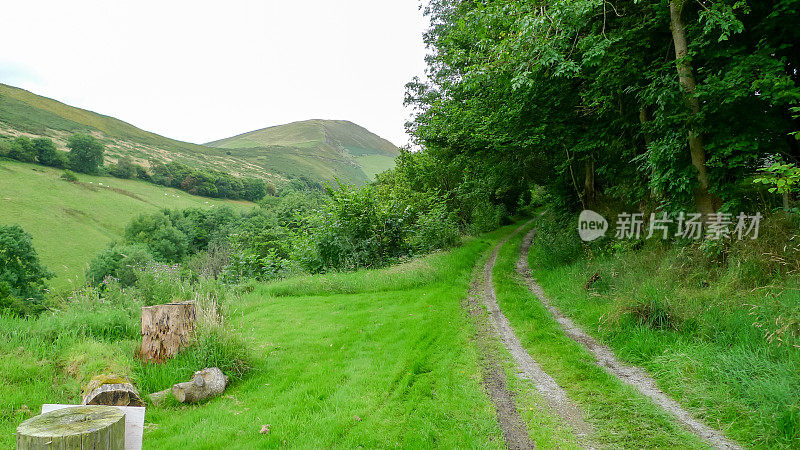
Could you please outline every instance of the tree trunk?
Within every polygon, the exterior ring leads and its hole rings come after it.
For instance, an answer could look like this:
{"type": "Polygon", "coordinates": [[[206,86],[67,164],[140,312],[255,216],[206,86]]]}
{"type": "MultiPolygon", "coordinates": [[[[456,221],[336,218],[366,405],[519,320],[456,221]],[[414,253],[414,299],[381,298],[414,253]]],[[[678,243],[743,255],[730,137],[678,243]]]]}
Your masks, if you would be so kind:
{"type": "Polygon", "coordinates": [[[176,400],[182,403],[192,403],[216,396],[223,392],[227,384],[228,379],[219,368],[214,367],[201,370],[195,373],[191,380],[186,382],[175,384],[172,389],[172,393],[176,400]]]}
{"type": "Polygon", "coordinates": [[[196,316],[196,306],[194,302],[184,302],[159,305],[142,308],[141,330],[142,338],[142,344],[140,352],[140,356],[143,360],[161,362],[176,355],[180,349],[184,348],[189,342],[194,332],[196,316]]]}
{"type": "Polygon", "coordinates": [[[125,445],[125,413],[115,407],[105,406],[78,406],[53,411],[34,417],[25,421],[17,427],[17,450],[55,448],[69,450],[92,449],[96,448],[100,449],[123,450],[125,445]]]}
{"type": "MultiPolygon", "coordinates": [[[[696,87],[692,64],[688,56],[688,46],[685,26],[682,16],[683,10],[686,0],[672,0],[669,4],[671,21],[670,26],[674,42],[679,82],[683,91],[693,119],[699,114],[700,110],[699,102],[695,95],[696,87]]],[[[695,128],[694,124],[690,120],[688,136],[689,147],[693,166],[696,168],[699,185],[695,190],[694,196],[698,212],[705,214],[714,213],[719,206],[719,199],[711,194],[709,190],[709,180],[706,162],[706,156],[702,138],[695,128]]]]}
{"type": "Polygon", "coordinates": [[[595,180],[594,159],[590,156],[585,162],[585,172],[584,195],[584,199],[587,206],[590,207],[595,203],[596,192],[595,191],[595,180]]]}

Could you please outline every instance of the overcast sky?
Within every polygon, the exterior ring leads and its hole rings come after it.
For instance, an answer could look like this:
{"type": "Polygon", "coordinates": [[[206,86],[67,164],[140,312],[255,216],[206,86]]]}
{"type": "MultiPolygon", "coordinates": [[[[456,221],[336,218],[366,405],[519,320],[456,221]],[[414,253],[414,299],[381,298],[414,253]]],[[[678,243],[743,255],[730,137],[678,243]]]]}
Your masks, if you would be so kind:
{"type": "Polygon", "coordinates": [[[201,143],[272,125],[313,118],[351,120],[400,145],[408,143],[403,126],[410,112],[403,107],[404,84],[424,72],[424,46],[421,35],[428,24],[419,9],[419,0],[374,0],[154,1],[147,0],[49,1],[25,0],[4,2],[0,30],[0,82],[14,85],[69,104],[109,115],[171,138],[201,143]]]}

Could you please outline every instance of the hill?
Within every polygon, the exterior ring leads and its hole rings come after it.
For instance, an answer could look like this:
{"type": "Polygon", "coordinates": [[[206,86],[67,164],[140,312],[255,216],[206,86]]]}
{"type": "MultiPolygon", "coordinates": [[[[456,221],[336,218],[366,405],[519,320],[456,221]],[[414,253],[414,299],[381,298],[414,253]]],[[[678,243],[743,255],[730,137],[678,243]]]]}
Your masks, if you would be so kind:
{"type": "Polygon", "coordinates": [[[163,162],[178,161],[191,167],[221,170],[237,176],[254,176],[278,184],[300,177],[316,182],[329,181],[337,178],[344,182],[359,185],[368,182],[377,173],[393,166],[393,159],[399,152],[392,144],[357,125],[343,121],[310,121],[273,127],[218,141],[205,146],[174,140],[141,129],[115,118],[79,108],[14,87],[0,83],[0,134],[13,135],[48,136],[64,149],[68,135],[78,132],[92,133],[107,144],[107,161],[113,162],[123,155],[131,156],[137,164],[148,166],[151,159],[163,162]]]}
{"type": "Polygon", "coordinates": [[[207,143],[207,146],[229,149],[267,149],[296,148],[299,155],[304,155],[308,158],[318,158],[322,161],[337,161],[344,165],[354,163],[359,166],[367,177],[372,178],[378,173],[393,167],[395,158],[398,154],[398,148],[385,139],[350,121],[307,120],[279,126],[270,127],[207,143]]]}
{"type": "Polygon", "coordinates": [[[78,175],[80,182],[70,183],[60,179],[61,171],[41,166],[0,159],[0,225],[20,224],[33,238],[33,243],[43,263],[58,276],[49,283],[56,288],[68,287],[71,283],[78,285],[83,281],[85,265],[110,242],[121,237],[127,223],[137,215],[165,208],[211,207],[229,205],[239,208],[250,207],[251,203],[211,199],[191,195],[181,191],[134,180],[78,175]]]}

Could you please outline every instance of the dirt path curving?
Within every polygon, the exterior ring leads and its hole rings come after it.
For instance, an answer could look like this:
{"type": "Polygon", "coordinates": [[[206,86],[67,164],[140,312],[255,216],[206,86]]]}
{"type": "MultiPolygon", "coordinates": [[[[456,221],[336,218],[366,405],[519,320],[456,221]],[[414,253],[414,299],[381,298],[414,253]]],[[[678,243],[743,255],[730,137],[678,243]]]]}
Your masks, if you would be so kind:
{"type": "Polygon", "coordinates": [[[569,399],[564,391],[532,358],[522,345],[506,317],[498,306],[492,279],[492,273],[500,248],[509,238],[522,230],[528,222],[498,244],[481,271],[474,279],[467,301],[466,308],[475,320],[478,331],[477,339],[483,360],[483,383],[495,406],[500,426],[509,449],[536,448],[531,440],[525,423],[518,412],[513,394],[507,390],[506,376],[501,359],[491,350],[491,342],[499,339],[512,356],[518,376],[531,381],[550,408],[572,427],[581,445],[587,448],[593,448],[587,443],[591,428],[585,420],[582,410],[569,399]],[[488,317],[482,311],[481,304],[487,309],[488,317]]]}
{"type": "Polygon", "coordinates": [[[600,343],[586,333],[558,309],[554,307],[541,288],[532,277],[529,268],[527,258],[536,229],[529,232],[525,237],[522,244],[520,257],[517,264],[517,271],[524,279],[530,290],[553,315],[561,325],[565,333],[573,340],[584,346],[594,357],[597,365],[604,368],[621,380],[637,389],[640,393],[653,401],[656,405],[670,413],[681,423],[696,435],[715,448],[722,449],[741,449],[741,446],[725,437],[723,433],[704,424],[696,419],[686,410],[657,387],[655,380],[646,373],[643,369],[620,362],[610,348],[600,343]]]}

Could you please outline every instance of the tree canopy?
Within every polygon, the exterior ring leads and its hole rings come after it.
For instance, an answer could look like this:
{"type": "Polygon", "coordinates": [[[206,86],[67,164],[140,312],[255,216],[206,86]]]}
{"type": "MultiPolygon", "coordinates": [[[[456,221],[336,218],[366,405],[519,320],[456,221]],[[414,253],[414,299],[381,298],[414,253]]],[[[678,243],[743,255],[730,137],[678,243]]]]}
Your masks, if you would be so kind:
{"type": "Polygon", "coordinates": [[[27,313],[35,310],[35,306],[43,297],[46,280],[55,276],[41,264],[32,243],[32,237],[16,224],[12,226],[0,226],[0,309],[9,309],[15,312],[27,313]]]}
{"type": "MultiPolygon", "coordinates": [[[[408,128],[428,158],[451,164],[464,158],[481,171],[495,203],[510,203],[501,194],[520,192],[520,183],[546,184],[556,199],[571,207],[591,205],[599,200],[667,208],[695,208],[704,213],[731,207],[746,200],[750,177],[779,156],[796,163],[800,157],[800,147],[792,133],[800,129],[795,109],[800,98],[799,1],[751,2],[736,0],[620,0],[544,0],[540,1],[498,0],[475,1],[433,0],[425,11],[433,23],[425,37],[429,49],[427,78],[407,84],[407,102],[417,110],[408,128]]],[[[463,185],[474,172],[464,169],[455,182],[463,185]]],[[[431,180],[440,189],[451,180],[431,180]]]]}
{"type": "Polygon", "coordinates": [[[69,138],[67,146],[70,150],[68,155],[69,165],[71,169],[81,173],[92,174],[97,174],[100,168],[103,164],[105,149],[104,144],[93,136],[86,134],[74,134],[69,138]]]}

